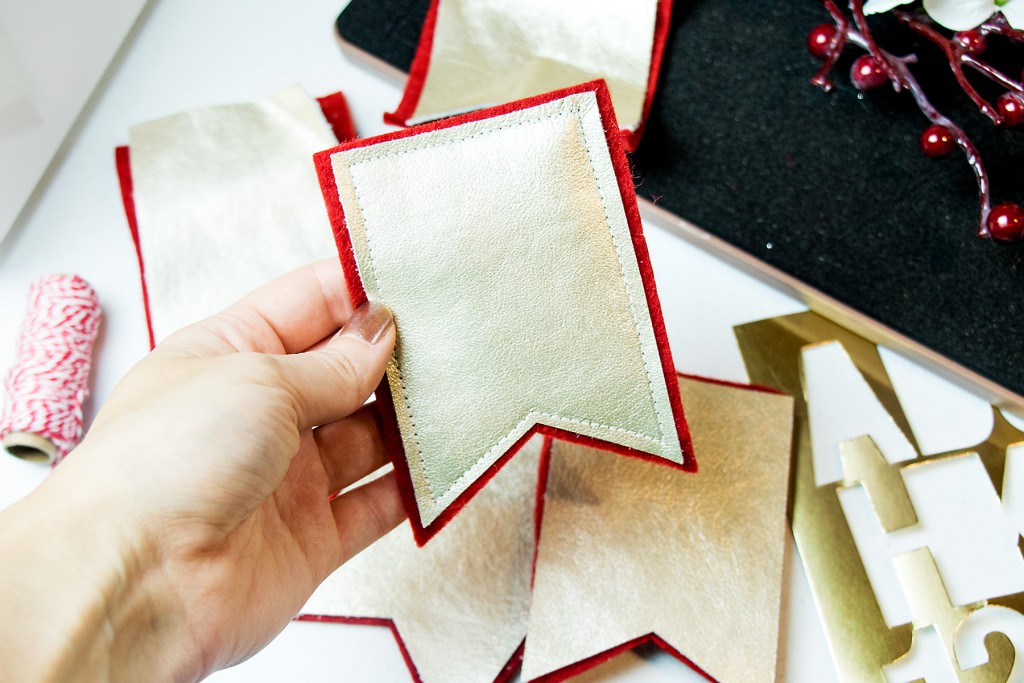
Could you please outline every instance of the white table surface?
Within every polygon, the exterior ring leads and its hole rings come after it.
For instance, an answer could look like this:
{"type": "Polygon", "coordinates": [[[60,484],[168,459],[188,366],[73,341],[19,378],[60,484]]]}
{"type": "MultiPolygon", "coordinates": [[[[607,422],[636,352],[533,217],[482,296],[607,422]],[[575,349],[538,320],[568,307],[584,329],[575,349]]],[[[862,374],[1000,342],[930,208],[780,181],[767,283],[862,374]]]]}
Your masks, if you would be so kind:
{"type": "MultiPolygon", "coordinates": [[[[13,359],[28,283],[42,274],[74,271],[92,283],[101,296],[106,318],[97,351],[89,419],[123,373],[147,351],[147,335],[134,250],[124,218],[113,161],[113,147],[126,142],[128,125],[198,106],[253,100],[297,82],[313,97],[343,89],[349,100],[361,135],[386,132],[380,115],[398,103],[401,90],[364,66],[345,59],[336,41],[332,25],[345,0],[306,0],[300,3],[265,0],[158,0],[138,34],[24,224],[0,245],[0,366],[13,359]]],[[[658,226],[647,225],[648,240],[678,368],[685,372],[744,382],[746,376],[732,332],[732,325],[804,310],[803,304],[745,275],[658,226]]],[[[389,630],[379,627],[294,623],[264,651],[245,664],[212,676],[213,681],[409,681],[409,675],[389,630]]],[[[985,438],[991,422],[987,404],[892,353],[883,354],[922,448],[927,454],[968,446],[985,438]]],[[[779,680],[788,683],[826,683],[836,680],[797,554],[790,552],[785,584],[779,680]]],[[[644,683],[699,679],[671,657],[658,655],[642,659],[601,680],[644,683]]],[[[0,508],[24,495],[46,476],[48,469],[0,454],[0,508]]],[[[83,19],[80,31],[99,30],[96,17],[83,19]]]]}
{"type": "Polygon", "coordinates": [[[94,0],[78,3],[61,0],[0,0],[0,239],[6,234],[60,149],[129,30],[146,4],[146,0],[94,0]]]}

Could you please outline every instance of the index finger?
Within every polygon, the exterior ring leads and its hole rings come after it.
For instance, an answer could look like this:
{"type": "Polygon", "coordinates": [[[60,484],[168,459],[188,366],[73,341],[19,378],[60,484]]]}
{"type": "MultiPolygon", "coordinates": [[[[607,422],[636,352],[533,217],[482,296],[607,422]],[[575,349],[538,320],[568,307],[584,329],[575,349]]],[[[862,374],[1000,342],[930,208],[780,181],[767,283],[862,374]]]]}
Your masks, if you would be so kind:
{"type": "Polygon", "coordinates": [[[279,354],[302,352],[336,331],[351,317],[353,309],[340,261],[335,258],[315,262],[286,274],[257,289],[223,311],[170,336],[162,345],[174,347],[180,344],[192,349],[200,348],[211,353],[250,351],[279,354]]]}

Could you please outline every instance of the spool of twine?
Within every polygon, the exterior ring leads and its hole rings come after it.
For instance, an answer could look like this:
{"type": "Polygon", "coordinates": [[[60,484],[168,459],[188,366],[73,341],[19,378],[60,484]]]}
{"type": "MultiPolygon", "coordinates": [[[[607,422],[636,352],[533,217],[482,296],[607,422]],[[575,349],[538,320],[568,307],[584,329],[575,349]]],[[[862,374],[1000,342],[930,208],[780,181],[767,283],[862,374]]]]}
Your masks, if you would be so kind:
{"type": "Polygon", "coordinates": [[[93,350],[100,326],[101,312],[98,297],[90,285],[76,275],[50,275],[41,278],[30,286],[27,311],[19,336],[16,361],[5,380],[6,401],[0,420],[0,439],[6,452],[22,459],[58,463],[80,442],[83,425],[83,405],[87,397],[93,350]]]}

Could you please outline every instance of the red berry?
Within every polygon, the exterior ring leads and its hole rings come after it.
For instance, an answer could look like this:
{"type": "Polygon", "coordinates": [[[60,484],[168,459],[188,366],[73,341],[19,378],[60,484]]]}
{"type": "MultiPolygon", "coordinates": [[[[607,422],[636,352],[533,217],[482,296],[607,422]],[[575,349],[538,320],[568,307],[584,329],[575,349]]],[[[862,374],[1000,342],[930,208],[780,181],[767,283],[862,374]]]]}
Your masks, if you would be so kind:
{"type": "Polygon", "coordinates": [[[862,91],[868,91],[876,89],[888,82],[888,77],[880,61],[871,55],[863,55],[854,62],[851,71],[851,79],[856,88],[862,91]]]}
{"type": "Polygon", "coordinates": [[[815,27],[810,33],[807,40],[807,47],[810,53],[819,60],[825,60],[829,54],[829,49],[837,32],[837,28],[833,25],[829,24],[822,24],[815,27]]]}
{"type": "Polygon", "coordinates": [[[997,108],[1005,123],[1011,126],[1015,126],[1024,124],[1024,96],[1014,92],[1007,92],[999,97],[996,104],[997,108]]]}
{"type": "Polygon", "coordinates": [[[992,208],[987,220],[987,226],[992,237],[1000,242],[1016,242],[1024,238],[1024,208],[1014,203],[1003,203],[992,208]]]}
{"type": "Polygon", "coordinates": [[[954,36],[954,40],[968,53],[975,56],[980,55],[987,49],[987,40],[984,33],[976,28],[971,30],[957,32],[954,36]]]}
{"type": "Polygon", "coordinates": [[[948,155],[957,148],[957,143],[953,134],[946,126],[935,124],[925,129],[920,138],[920,147],[923,153],[930,158],[940,158],[948,155]]]}

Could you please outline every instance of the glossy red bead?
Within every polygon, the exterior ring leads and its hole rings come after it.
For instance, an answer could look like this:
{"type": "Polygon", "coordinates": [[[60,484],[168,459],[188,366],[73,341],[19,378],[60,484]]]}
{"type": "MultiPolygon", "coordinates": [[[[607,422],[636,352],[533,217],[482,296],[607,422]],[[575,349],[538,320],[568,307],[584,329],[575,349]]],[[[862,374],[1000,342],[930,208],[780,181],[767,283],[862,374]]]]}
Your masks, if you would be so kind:
{"type": "Polygon", "coordinates": [[[954,35],[954,40],[970,54],[977,56],[985,52],[987,45],[987,40],[985,34],[981,31],[977,29],[958,32],[954,35]]]}
{"type": "Polygon", "coordinates": [[[997,109],[1007,125],[1016,126],[1024,124],[1024,96],[1012,92],[1008,92],[999,97],[996,104],[997,109]]]}
{"type": "Polygon", "coordinates": [[[851,69],[851,79],[855,87],[862,91],[868,91],[876,89],[888,82],[888,77],[881,63],[874,57],[870,55],[861,55],[854,63],[851,69]]]}
{"type": "Polygon", "coordinates": [[[993,207],[987,219],[987,226],[992,237],[1000,242],[1017,242],[1024,238],[1024,208],[1014,203],[1005,203],[993,207]]]}
{"type": "Polygon", "coordinates": [[[940,158],[948,155],[956,149],[957,143],[953,134],[946,126],[937,124],[928,127],[922,134],[920,138],[920,146],[922,153],[931,158],[940,158]]]}
{"type": "Polygon", "coordinates": [[[830,47],[838,29],[834,25],[828,24],[820,24],[810,31],[807,41],[807,47],[810,53],[819,60],[825,60],[828,56],[830,47]]]}

